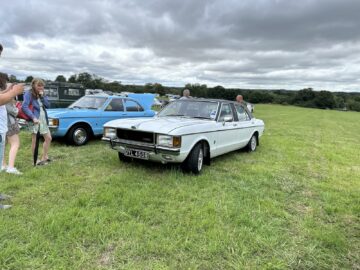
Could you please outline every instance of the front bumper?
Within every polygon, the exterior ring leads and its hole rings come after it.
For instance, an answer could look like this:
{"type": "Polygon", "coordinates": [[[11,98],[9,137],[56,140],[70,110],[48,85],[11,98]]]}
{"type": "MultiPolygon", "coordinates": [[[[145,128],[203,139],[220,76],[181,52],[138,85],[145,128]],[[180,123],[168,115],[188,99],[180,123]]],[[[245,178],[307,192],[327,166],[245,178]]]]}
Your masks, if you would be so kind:
{"type": "Polygon", "coordinates": [[[152,144],[133,141],[120,139],[111,139],[107,137],[102,137],[103,141],[109,142],[111,148],[123,154],[125,153],[126,149],[133,149],[138,150],[145,151],[149,153],[149,160],[152,161],[164,163],[180,163],[184,161],[187,157],[187,153],[183,153],[180,148],[174,148],[164,147],[152,144]]]}
{"type": "Polygon", "coordinates": [[[57,137],[64,137],[66,134],[68,130],[64,128],[62,128],[59,126],[49,126],[49,131],[50,129],[51,134],[54,138],[57,137]]]}

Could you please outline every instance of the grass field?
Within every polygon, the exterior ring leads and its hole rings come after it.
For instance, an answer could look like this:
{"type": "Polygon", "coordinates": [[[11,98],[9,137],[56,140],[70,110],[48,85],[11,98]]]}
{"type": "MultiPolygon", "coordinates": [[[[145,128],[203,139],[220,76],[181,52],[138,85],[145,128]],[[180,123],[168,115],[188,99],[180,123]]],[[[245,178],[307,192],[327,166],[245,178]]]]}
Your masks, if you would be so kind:
{"type": "Polygon", "coordinates": [[[12,209],[0,211],[0,269],[360,269],[360,113],[309,109],[286,106],[266,105],[257,105],[255,115],[266,122],[266,131],[255,154],[239,151],[214,159],[211,166],[205,166],[203,173],[199,176],[184,174],[175,166],[136,162],[128,164],[120,163],[115,152],[98,140],[92,141],[84,147],[70,147],[55,141],[51,149],[51,155],[55,161],[50,165],[32,168],[29,134],[22,133],[22,147],[18,160],[18,168],[24,172],[23,176],[10,176],[4,173],[0,174],[0,191],[12,195],[12,209]]]}

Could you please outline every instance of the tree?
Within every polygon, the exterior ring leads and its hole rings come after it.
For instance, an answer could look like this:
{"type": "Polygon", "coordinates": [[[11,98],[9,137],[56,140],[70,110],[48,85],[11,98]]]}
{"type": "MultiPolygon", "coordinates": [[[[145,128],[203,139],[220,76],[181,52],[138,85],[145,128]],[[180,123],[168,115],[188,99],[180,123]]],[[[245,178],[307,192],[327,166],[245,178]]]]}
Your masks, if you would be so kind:
{"type": "Polygon", "coordinates": [[[297,104],[304,104],[306,102],[313,100],[315,97],[315,92],[311,89],[313,88],[305,88],[307,89],[303,89],[297,92],[294,99],[294,103],[297,104]]]}
{"type": "Polygon", "coordinates": [[[209,88],[208,91],[208,97],[211,98],[224,98],[224,96],[225,88],[222,86],[218,85],[213,88],[209,88]]]}
{"type": "Polygon", "coordinates": [[[360,102],[353,100],[351,100],[348,105],[348,108],[351,110],[360,112],[360,102]]]}
{"type": "Polygon", "coordinates": [[[75,75],[71,75],[68,80],[68,82],[72,83],[76,83],[77,81],[77,76],[75,75]]]}
{"type": "Polygon", "coordinates": [[[81,83],[83,85],[87,88],[92,88],[93,84],[92,86],[92,75],[86,72],[82,72],[84,73],[79,73],[77,76],[77,82],[81,83]]]}
{"type": "Polygon", "coordinates": [[[105,89],[113,92],[122,92],[124,86],[121,83],[121,81],[112,81],[114,82],[107,83],[105,87],[105,89]]]}
{"type": "Polygon", "coordinates": [[[153,87],[154,91],[161,96],[165,95],[165,88],[159,83],[155,83],[153,87]]]}
{"type": "Polygon", "coordinates": [[[332,93],[328,91],[320,91],[320,92],[316,94],[316,96],[314,100],[316,107],[324,109],[328,108],[330,109],[335,108],[336,104],[334,97],[332,93]]]}
{"type": "Polygon", "coordinates": [[[274,99],[274,95],[269,91],[266,90],[262,91],[252,91],[251,94],[249,92],[249,98],[245,99],[248,100],[254,103],[272,103],[274,99]]]}
{"type": "Polygon", "coordinates": [[[17,80],[17,79],[15,75],[10,75],[9,78],[9,82],[13,83],[18,81],[17,80]]]}
{"type": "Polygon", "coordinates": [[[93,89],[102,89],[106,88],[106,84],[103,78],[99,77],[95,75],[93,75],[92,78],[91,83],[90,81],[89,87],[93,89]]]}
{"type": "Polygon", "coordinates": [[[151,83],[146,83],[144,87],[144,92],[149,93],[151,93],[153,90],[153,84],[151,83]]]}
{"type": "Polygon", "coordinates": [[[62,75],[58,75],[55,80],[57,82],[66,82],[66,78],[62,75]]]}
{"type": "MultiPolygon", "coordinates": [[[[208,93],[207,92],[207,85],[205,84],[200,85],[199,83],[193,84],[189,84],[189,83],[185,85],[185,88],[190,90],[190,92],[191,96],[196,97],[207,97],[208,93]]],[[[182,96],[182,91],[181,94],[182,96]]]]}
{"type": "Polygon", "coordinates": [[[33,76],[27,76],[25,80],[25,83],[31,83],[34,78],[33,76]]]}

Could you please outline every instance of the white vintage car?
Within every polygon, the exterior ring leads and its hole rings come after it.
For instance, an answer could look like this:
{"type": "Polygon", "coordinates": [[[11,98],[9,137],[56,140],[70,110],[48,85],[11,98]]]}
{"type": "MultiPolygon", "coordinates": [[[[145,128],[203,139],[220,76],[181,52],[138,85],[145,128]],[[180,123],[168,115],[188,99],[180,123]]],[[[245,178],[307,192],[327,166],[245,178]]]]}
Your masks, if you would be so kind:
{"type": "Polygon", "coordinates": [[[129,161],[133,158],[166,163],[181,163],[184,170],[198,174],[202,169],[204,164],[210,164],[210,159],[223,154],[245,147],[254,152],[264,131],[264,122],[259,119],[255,119],[247,107],[235,102],[225,100],[205,99],[185,99],[174,101],[168,105],[153,118],[120,119],[111,121],[104,124],[103,140],[109,142],[112,149],[117,150],[120,161],[129,161]]]}

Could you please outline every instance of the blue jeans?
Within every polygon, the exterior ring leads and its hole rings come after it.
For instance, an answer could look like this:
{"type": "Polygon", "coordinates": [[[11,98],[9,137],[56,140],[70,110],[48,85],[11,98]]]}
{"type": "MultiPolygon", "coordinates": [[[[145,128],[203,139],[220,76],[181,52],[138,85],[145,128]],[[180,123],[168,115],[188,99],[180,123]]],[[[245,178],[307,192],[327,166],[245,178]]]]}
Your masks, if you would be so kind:
{"type": "Polygon", "coordinates": [[[2,163],[3,161],[5,149],[6,133],[0,133],[0,165],[1,167],[3,163],[2,163]]]}

